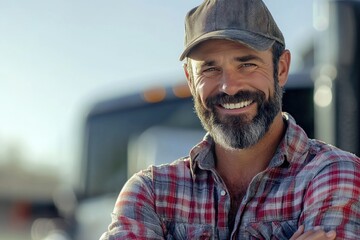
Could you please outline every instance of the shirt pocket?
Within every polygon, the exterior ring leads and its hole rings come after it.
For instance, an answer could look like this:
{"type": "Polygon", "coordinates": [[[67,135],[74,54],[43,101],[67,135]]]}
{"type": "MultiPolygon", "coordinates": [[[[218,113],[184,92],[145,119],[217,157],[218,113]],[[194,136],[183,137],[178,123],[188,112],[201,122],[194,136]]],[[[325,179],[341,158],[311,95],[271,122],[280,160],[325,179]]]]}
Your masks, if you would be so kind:
{"type": "Polygon", "coordinates": [[[190,239],[203,240],[214,239],[213,234],[213,228],[211,225],[201,224],[184,223],[174,222],[167,222],[166,225],[167,230],[166,239],[169,240],[185,240],[190,239]]]}
{"type": "Polygon", "coordinates": [[[248,233],[252,238],[251,239],[281,240],[290,239],[293,234],[294,234],[298,227],[298,219],[293,219],[295,220],[278,221],[249,223],[246,227],[246,230],[248,233]]]}

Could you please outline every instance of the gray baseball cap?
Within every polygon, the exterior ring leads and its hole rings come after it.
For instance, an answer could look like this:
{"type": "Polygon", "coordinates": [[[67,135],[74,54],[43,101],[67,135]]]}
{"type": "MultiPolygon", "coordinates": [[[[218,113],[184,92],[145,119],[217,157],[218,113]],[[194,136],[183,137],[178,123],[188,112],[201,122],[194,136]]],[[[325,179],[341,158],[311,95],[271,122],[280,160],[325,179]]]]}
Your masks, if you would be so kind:
{"type": "Polygon", "coordinates": [[[202,4],[190,11],[187,15],[185,21],[185,48],[180,57],[180,61],[187,57],[192,49],[199,44],[207,40],[214,39],[226,39],[242,43],[256,50],[263,51],[269,49],[273,44],[276,41],[285,46],[285,43],[283,35],[265,4],[260,0],[205,0],[202,4]]]}

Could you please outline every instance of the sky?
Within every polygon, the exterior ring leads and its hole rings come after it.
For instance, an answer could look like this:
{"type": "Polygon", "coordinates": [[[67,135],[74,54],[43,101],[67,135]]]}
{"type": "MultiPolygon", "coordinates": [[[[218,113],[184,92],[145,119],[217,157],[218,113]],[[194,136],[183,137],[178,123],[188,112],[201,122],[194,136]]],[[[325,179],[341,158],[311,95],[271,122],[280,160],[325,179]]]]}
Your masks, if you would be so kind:
{"type": "MultiPolygon", "coordinates": [[[[203,1],[197,0],[191,1],[161,0],[4,0],[0,0],[0,157],[15,148],[21,156],[21,164],[31,169],[58,169],[60,174],[73,176],[77,174],[79,164],[83,124],[86,113],[95,102],[114,96],[125,94],[141,88],[182,80],[182,66],[178,59],[183,47],[184,29],[184,17],[186,12],[203,1]]],[[[312,42],[314,31],[312,25],[312,8],[313,0],[292,1],[286,0],[264,0],[286,38],[287,47],[291,50],[294,64],[291,70],[295,71],[299,66],[299,54],[312,42]]]]}

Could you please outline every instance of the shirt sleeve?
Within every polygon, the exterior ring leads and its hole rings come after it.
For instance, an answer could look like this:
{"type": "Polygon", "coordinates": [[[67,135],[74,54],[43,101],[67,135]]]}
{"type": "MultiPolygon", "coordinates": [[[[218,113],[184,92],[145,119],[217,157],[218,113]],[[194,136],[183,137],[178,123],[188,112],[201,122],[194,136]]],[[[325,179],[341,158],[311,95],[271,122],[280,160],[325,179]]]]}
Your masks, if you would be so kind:
{"type": "Polygon", "coordinates": [[[130,178],[121,191],[115,205],[112,215],[112,221],[109,226],[108,231],[101,236],[100,240],[139,239],[164,239],[161,221],[155,211],[154,206],[154,194],[152,188],[152,182],[150,177],[142,171],[130,178]]]}
{"type": "Polygon", "coordinates": [[[360,167],[357,161],[345,159],[336,161],[325,166],[314,178],[311,182],[304,196],[304,210],[299,224],[304,224],[306,229],[310,229],[316,226],[321,226],[327,231],[332,229],[336,231],[338,239],[358,239],[360,235],[360,167]]]}

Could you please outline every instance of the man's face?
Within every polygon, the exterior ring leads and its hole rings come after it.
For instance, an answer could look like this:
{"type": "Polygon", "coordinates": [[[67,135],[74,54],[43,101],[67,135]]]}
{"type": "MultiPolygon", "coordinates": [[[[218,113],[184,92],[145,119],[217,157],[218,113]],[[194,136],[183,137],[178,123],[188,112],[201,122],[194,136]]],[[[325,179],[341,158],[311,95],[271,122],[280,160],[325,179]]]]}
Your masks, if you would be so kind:
{"type": "Polygon", "coordinates": [[[281,108],[282,90],[277,79],[274,79],[274,74],[272,55],[270,50],[259,52],[251,49],[241,44],[225,40],[209,40],[198,47],[189,55],[190,61],[190,73],[189,83],[194,96],[195,108],[198,115],[205,129],[209,132],[216,142],[227,148],[240,149],[249,148],[258,142],[265,134],[268,130],[276,115],[280,113],[281,108]]]}

